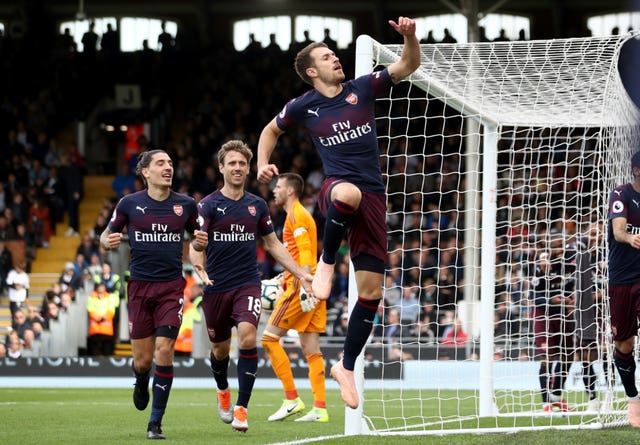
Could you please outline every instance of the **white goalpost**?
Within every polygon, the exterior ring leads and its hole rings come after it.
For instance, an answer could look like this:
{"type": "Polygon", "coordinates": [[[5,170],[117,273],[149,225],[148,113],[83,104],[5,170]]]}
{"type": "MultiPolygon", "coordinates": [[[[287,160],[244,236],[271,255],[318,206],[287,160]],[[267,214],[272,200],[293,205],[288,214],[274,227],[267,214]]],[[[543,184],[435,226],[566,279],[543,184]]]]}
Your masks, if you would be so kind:
{"type": "MultiPolygon", "coordinates": [[[[377,127],[388,200],[389,262],[385,277],[384,306],[371,340],[355,368],[363,401],[359,410],[346,409],[345,434],[437,434],[508,431],[547,428],[599,428],[626,423],[626,399],[613,370],[606,295],[606,235],[608,194],[615,185],[631,180],[630,155],[640,148],[640,114],[624,87],[617,68],[622,46],[634,35],[535,41],[421,45],[421,66],[409,79],[395,86],[388,97],[377,100],[377,127]],[[586,312],[595,314],[591,326],[598,332],[595,364],[598,407],[588,401],[582,375],[583,361],[573,361],[561,393],[571,411],[543,411],[539,378],[540,350],[534,345],[532,280],[540,252],[549,253],[567,289],[567,305],[563,308],[567,329],[576,329],[586,312]],[[598,258],[587,272],[593,279],[596,298],[591,307],[574,305],[576,273],[567,254],[569,247],[583,242],[583,250],[598,258]],[[381,377],[362,379],[373,366],[381,377]]],[[[356,47],[356,77],[392,63],[400,58],[403,45],[383,45],[366,36],[359,36],[356,47]]],[[[357,294],[350,291],[350,306],[357,294]]]]}

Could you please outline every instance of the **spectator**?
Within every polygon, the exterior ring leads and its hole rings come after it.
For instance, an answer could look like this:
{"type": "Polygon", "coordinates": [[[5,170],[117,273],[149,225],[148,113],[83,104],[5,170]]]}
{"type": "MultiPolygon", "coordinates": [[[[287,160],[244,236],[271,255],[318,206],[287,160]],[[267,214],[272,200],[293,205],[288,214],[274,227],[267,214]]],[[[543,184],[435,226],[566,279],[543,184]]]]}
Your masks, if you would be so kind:
{"type": "Polygon", "coordinates": [[[403,286],[403,296],[399,303],[400,315],[402,324],[411,326],[418,322],[420,311],[420,303],[416,294],[417,286],[403,286]]]}
{"type": "Polygon", "coordinates": [[[102,272],[98,275],[94,275],[93,278],[94,283],[98,284],[105,283],[106,290],[111,294],[115,293],[119,299],[121,288],[121,282],[120,275],[113,272],[110,262],[105,261],[102,265],[102,272]]]}
{"type": "Polygon", "coordinates": [[[12,329],[17,332],[20,339],[24,340],[24,331],[31,328],[31,323],[27,319],[25,312],[21,309],[19,309],[14,312],[13,316],[12,329]]]}
{"type": "Polygon", "coordinates": [[[395,337],[400,337],[402,334],[402,326],[400,322],[400,311],[396,309],[390,309],[387,314],[387,320],[384,327],[383,332],[383,338],[387,339],[395,337]]]}
{"type": "Polygon", "coordinates": [[[190,286],[185,288],[185,300],[183,312],[182,323],[175,344],[175,355],[180,356],[190,357],[193,350],[193,331],[194,323],[202,320],[198,309],[202,298],[202,287],[199,283],[194,283],[190,286]]]}
{"type": "Polygon", "coordinates": [[[11,251],[7,247],[5,241],[0,239],[0,294],[5,289],[6,285],[6,279],[12,267],[13,262],[12,257],[11,251]]]}
{"type": "Polygon", "coordinates": [[[79,207],[83,194],[83,182],[82,174],[79,168],[73,163],[69,154],[64,154],[61,159],[61,166],[59,172],[59,176],[63,182],[65,194],[65,205],[68,212],[69,226],[65,234],[66,237],[78,236],[79,226],[79,207]]]}
{"type": "Polygon", "coordinates": [[[347,312],[342,312],[338,318],[336,319],[336,323],[333,328],[333,336],[341,337],[345,337],[347,332],[348,322],[349,316],[347,312]]]}
{"type": "Polygon", "coordinates": [[[468,335],[463,329],[462,324],[459,318],[455,317],[452,324],[447,327],[443,333],[441,344],[443,345],[458,346],[462,346],[466,345],[468,339],[468,335]]]}
{"type": "Polygon", "coordinates": [[[21,357],[23,349],[23,344],[16,331],[12,331],[7,338],[7,355],[9,358],[16,359],[21,357]]]}
{"type": "Polygon", "coordinates": [[[24,334],[22,340],[23,348],[21,357],[38,357],[40,354],[40,343],[36,341],[36,336],[34,331],[31,327],[24,330],[24,334]]]}
{"type": "Polygon", "coordinates": [[[31,238],[33,239],[33,244],[37,247],[49,248],[52,229],[52,224],[49,207],[45,203],[43,198],[39,197],[33,201],[31,206],[28,211],[27,228],[31,238]]]}
{"type": "Polygon", "coordinates": [[[118,174],[115,176],[111,186],[112,190],[115,192],[117,200],[123,196],[130,193],[134,192],[134,181],[136,176],[132,171],[128,163],[124,161],[119,163],[118,170],[118,174]]]}
{"type": "Polygon", "coordinates": [[[59,278],[59,282],[62,292],[66,292],[70,289],[74,291],[74,292],[82,286],[82,279],[81,275],[75,273],[75,264],[71,262],[66,262],[62,273],[59,278]]]}
{"type": "Polygon", "coordinates": [[[47,301],[46,305],[46,309],[43,315],[45,322],[45,326],[44,324],[45,329],[49,330],[52,320],[57,321],[59,317],[60,309],[58,305],[55,301],[47,301]]]}
{"type": "Polygon", "coordinates": [[[81,42],[83,45],[83,53],[88,56],[95,56],[97,50],[97,46],[99,38],[95,31],[95,22],[91,21],[89,26],[89,30],[84,33],[82,37],[81,42]]]}
{"type": "MultiPolygon", "coordinates": [[[[99,254],[99,250],[96,242],[89,233],[82,235],[81,242],[76,251],[76,255],[82,254],[85,260],[89,261],[93,254],[99,254]]],[[[83,268],[89,266],[86,263],[83,268]]],[[[81,270],[76,272],[82,272],[81,270]]]]}
{"type": "Polygon", "coordinates": [[[23,306],[28,296],[30,281],[29,276],[26,271],[26,261],[20,260],[9,273],[6,280],[6,283],[9,288],[9,294],[10,308],[12,316],[23,306]]]}
{"type": "Polygon", "coordinates": [[[402,289],[395,281],[394,277],[390,274],[385,274],[385,284],[383,290],[383,298],[385,306],[398,306],[402,297],[402,289]]]}
{"type": "Polygon", "coordinates": [[[119,300],[113,293],[109,293],[104,283],[98,283],[87,301],[87,309],[89,317],[89,321],[88,354],[94,356],[98,355],[105,356],[109,356],[113,354],[115,337],[114,320],[116,309],[119,304],[119,300]]]}
{"type": "Polygon", "coordinates": [[[7,353],[7,347],[5,343],[0,343],[0,359],[2,359],[7,358],[8,354],[7,353]]]}

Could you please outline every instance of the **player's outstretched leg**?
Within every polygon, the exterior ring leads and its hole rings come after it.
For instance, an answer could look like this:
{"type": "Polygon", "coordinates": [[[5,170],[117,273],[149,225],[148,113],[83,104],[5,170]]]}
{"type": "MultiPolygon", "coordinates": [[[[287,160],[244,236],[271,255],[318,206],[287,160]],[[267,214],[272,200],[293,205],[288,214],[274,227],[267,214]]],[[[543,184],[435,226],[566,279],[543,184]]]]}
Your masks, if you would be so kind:
{"type": "Polygon", "coordinates": [[[245,432],[248,430],[247,408],[240,406],[235,406],[233,414],[232,428],[234,431],[245,432]]]}
{"type": "Polygon", "coordinates": [[[344,369],[342,359],[332,366],[331,371],[331,375],[338,383],[340,387],[342,401],[343,400],[346,405],[353,409],[357,408],[359,404],[359,398],[355,384],[354,372],[351,370],[344,369]]]}
{"type": "Polygon", "coordinates": [[[315,274],[312,283],[312,289],[315,297],[321,300],[326,300],[329,298],[332,286],[334,274],[335,264],[327,264],[321,257],[317,264],[315,274]]]}
{"type": "Polygon", "coordinates": [[[231,404],[231,393],[228,387],[226,390],[217,390],[217,407],[219,416],[222,421],[227,424],[232,423],[234,416],[233,407],[231,404]]]}

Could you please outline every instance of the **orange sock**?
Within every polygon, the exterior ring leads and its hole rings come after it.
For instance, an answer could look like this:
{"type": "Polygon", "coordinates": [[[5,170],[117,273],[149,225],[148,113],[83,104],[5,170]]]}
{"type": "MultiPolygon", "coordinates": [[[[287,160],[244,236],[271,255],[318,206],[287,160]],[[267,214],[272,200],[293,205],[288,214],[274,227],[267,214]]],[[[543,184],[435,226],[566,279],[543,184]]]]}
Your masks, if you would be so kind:
{"type": "Polygon", "coordinates": [[[268,332],[264,332],[261,341],[263,347],[269,356],[273,371],[282,383],[286,398],[290,400],[297,398],[298,396],[289,359],[288,356],[281,345],[277,336],[268,332]]]}
{"type": "Polygon", "coordinates": [[[306,355],[309,367],[309,378],[314,399],[314,406],[318,408],[326,408],[325,377],[325,366],[322,352],[306,355]]]}

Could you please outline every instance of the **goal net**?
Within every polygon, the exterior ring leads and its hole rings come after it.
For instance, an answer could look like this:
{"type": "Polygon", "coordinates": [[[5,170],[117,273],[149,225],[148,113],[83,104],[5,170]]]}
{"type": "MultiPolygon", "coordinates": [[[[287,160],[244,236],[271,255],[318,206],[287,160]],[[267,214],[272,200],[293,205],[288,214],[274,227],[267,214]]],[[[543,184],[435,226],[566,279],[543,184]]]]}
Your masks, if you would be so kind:
{"type": "MultiPolygon", "coordinates": [[[[377,122],[382,166],[388,194],[389,258],[381,309],[372,337],[356,369],[358,377],[374,368],[380,377],[357,380],[365,401],[358,410],[347,409],[345,433],[430,434],[548,428],[596,428],[625,423],[626,399],[613,369],[606,292],[606,229],[608,193],[616,185],[631,180],[630,154],[640,147],[639,114],[622,83],[617,66],[622,46],[632,35],[561,40],[421,45],[421,66],[410,79],[395,86],[388,97],[377,100],[377,122]],[[564,343],[546,358],[534,338],[535,300],[552,296],[536,287],[536,268],[546,257],[562,290],[556,316],[562,340],[575,339],[590,346],[580,349],[564,343]],[[595,383],[586,376],[589,363],[594,367],[595,383]],[[544,411],[542,391],[552,403],[544,411]],[[576,267],[578,255],[590,259],[576,267]],[[587,388],[597,395],[593,402],[587,388]]],[[[403,46],[381,44],[361,35],[356,46],[356,75],[389,65],[399,59],[403,46]]],[[[549,321],[541,326],[554,333],[549,321]]]]}

